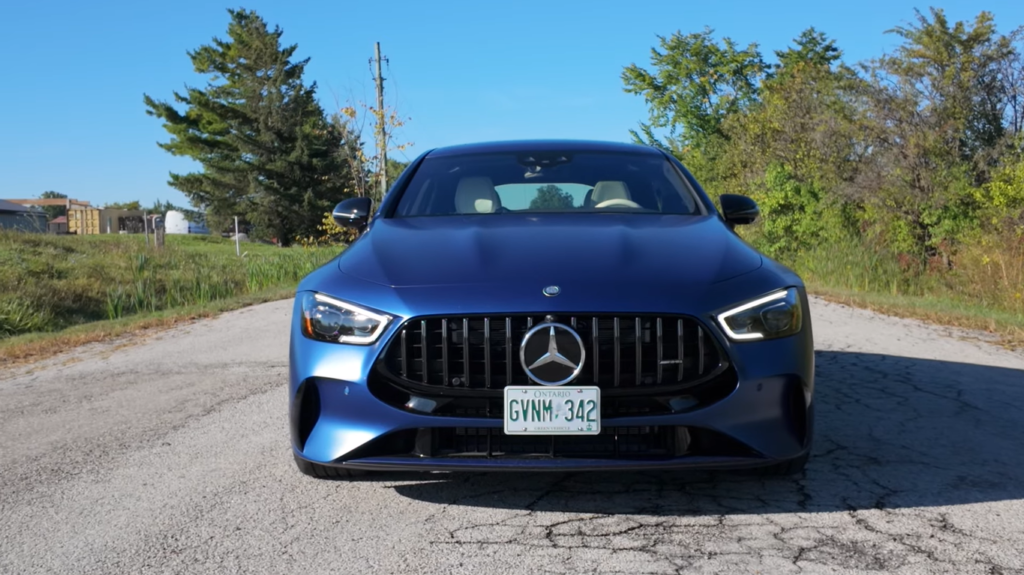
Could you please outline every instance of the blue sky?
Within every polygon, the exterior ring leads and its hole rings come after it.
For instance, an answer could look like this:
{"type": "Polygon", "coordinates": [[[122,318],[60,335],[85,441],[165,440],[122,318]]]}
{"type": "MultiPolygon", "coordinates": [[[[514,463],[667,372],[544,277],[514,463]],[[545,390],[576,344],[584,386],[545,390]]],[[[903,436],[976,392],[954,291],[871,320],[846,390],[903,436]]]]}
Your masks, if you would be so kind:
{"type": "MultiPolygon", "coordinates": [[[[166,185],[168,172],[192,170],[192,162],[171,156],[155,145],[168,138],[157,120],[144,114],[143,92],[164,100],[188,84],[201,86],[202,79],[194,73],[185,52],[226,33],[228,7],[256,9],[269,23],[282,26],[285,43],[298,43],[298,57],[311,57],[306,80],[318,82],[320,99],[329,111],[348,101],[370,101],[374,94],[368,62],[376,40],[391,63],[385,71],[387,100],[411,121],[396,138],[415,144],[404,154],[407,158],[434,146],[484,140],[530,137],[561,137],[621,140],[647,115],[642,98],[623,93],[620,72],[630,62],[646,66],[658,35],[701,30],[706,25],[740,43],[757,42],[768,59],[811,24],[836,39],[849,63],[876,56],[893,47],[896,39],[883,31],[913,18],[915,6],[926,12],[929,5],[902,0],[845,2],[685,1],[680,0],[586,1],[399,1],[357,2],[297,0],[226,3],[219,0],[181,0],[177,2],[6,0],[0,3],[0,53],[6,54],[0,91],[0,198],[35,197],[49,188],[97,204],[138,199],[147,204],[158,198],[185,205],[185,197],[166,185]]],[[[992,0],[937,3],[954,19],[972,19],[982,8],[993,12],[1003,33],[1024,23],[1024,1],[992,0]]]]}

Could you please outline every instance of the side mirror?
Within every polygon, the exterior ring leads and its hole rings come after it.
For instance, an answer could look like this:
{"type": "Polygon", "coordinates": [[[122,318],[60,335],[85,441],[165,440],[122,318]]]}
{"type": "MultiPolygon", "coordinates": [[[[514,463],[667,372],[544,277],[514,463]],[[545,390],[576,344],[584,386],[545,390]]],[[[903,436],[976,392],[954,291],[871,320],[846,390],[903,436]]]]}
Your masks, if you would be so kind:
{"type": "Polygon", "coordinates": [[[746,196],[734,194],[722,194],[719,199],[723,214],[726,221],[730,226],[751,224],[759,217],[760,213],[758,206],[754,200],[746,196]]]}
{"type": "Polygon", "coordinates": [[[339,226],[344,227],[353,228],[360,230],[367,225],[372,205],[370,198],[364,197],[358,197],[345,200],[336,205],[332,212],[332,218],[339,226]]]}

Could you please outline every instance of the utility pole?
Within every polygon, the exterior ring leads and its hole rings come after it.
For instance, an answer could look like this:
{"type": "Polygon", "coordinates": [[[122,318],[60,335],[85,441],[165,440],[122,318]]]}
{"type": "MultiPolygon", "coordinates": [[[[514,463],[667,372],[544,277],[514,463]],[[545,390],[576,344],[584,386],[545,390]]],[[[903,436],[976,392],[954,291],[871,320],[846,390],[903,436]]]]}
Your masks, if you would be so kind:
{"type": "Polygon", "coordinates": [[[375,42],[375,56],[373,60],[375,64],[375,77],[377,101],[377,119],[378,123],[377,130],[378,147],[380,188],[378,201],[382,201],[387,189],[387,177],[386,173],[387,161],[386,124],[386,119],[384,107],[383,88],[383,79],[381,69],[381,64],[382,60],[380,50],[380,42],[375,42]]]}

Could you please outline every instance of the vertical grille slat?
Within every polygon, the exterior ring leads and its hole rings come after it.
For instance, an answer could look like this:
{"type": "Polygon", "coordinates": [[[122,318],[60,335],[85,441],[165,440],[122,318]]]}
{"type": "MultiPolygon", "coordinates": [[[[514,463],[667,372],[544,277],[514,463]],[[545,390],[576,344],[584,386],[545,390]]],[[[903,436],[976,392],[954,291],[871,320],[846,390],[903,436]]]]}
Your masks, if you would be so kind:
{"type": "Polygon", "coordinates": [[[642,375],[642,344],[643,340],[642,321],[640,317],[636,317],[635,320],[635,352],[636,356],[635,361],[635,381],[634,385],[639,386],[643,384],[642,375]]]}
{"type": "Polygon", "coordinates": [[[491,374],[492,368],[490,356],[491,349],[490,328],[490,318],[484,318],[484,360],[485,382],[485,387],[489,390],[492,386],[491,374]]]}
{"type": "Polygon", "coordinates": [[[658,317],[656,321],[657,353],[657,373],[656,380],[658,384],[662,384],[663,370],[663,365],[662,363],[664,359],[663,346],[663,331],[662,318],[658,317]]]}
{"type": "Polygon", "coordinates": [[[506,376],[505,385],[512,385],[512,351],[511,328],[511,317],[506,317],[505,322],[505,338],[506,376]]]}
{"type": "Polygon", "coordinates": [[[469,330],[469,318],[463,318],[462,323],[463,345],[463,368],[464,380],[462,384],[463,386],[470,387],[470,352],[469,343],[470,339],[469,330]]]}
{"type": "Polygon", "coordinates": [[[448,321],[443,319],[441,322],[442,348],[442,368],[443,372],[442,379],[442,386],[450,386],[449,373],[448,348],[448,321]]]}
{"type": "Polygon", "coordinates": [[[620,385],[621,365],[620,327],[619,317],[615,317],[613,320],[613,334],[614,341],[613,345],[614,349],[614,384],[616,388],[620,385]]]}
{"type": "Polygon", "coordinates": [[[427,323],[425,319],[420,322],[420,345],[422,374],[422,384],[429,384],[428,377],[429,369],[428,358],[428,354],[427,323]]]}
{"type": "Polygon", "coordinates": [[[604,388],[643,389],[649,387],[695,381],[717,371],[724,361],[721,349],[699,321],[684,316],[628,315],[521,314],[505,316],[468,316],[415,318],[399,330],[382,359],[393,377],[425,385],[472,390],[499,390],[508,385],[532,385],[520,363],[520,344],[525,333],[549,317],[576,330],[585,346],[585,362],[590,364],[571,385],[592,385],[604,388]]]}
{"type": "Polygon", "coordinates": [[[409,377],[408,366],[408,354],[409,356],[407,340],[407,330],[403,329],[401,333],[401,348],[402,352],[401,359],[401,373],[403,377],[409,377]]]}
{"type": "Polygon", "coordinates": [[[698,350],[698,375],[702,375],[704,372],[704,354],[704,333],[702,328],[699,325],[697,328],[698,350]]]}
{"type": "Polygon", "coordinates": [[[680,318],[677,322],[677,333],[678,353],[677,358],[679,362],[678,365],[678,370],[677,381],[682,381],[685,373],[684,364],[684,345],[685,341],[684,336],[684,321],[680,318]]]}

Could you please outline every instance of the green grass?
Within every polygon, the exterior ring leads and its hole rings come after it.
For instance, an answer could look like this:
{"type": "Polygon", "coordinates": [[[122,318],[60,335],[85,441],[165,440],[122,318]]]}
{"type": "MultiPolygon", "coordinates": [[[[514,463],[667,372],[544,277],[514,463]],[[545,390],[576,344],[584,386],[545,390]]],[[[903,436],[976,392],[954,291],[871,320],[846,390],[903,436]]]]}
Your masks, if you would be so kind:
{"type": "Polygon", "coordinates": [[[76,326],[102,321],[152,315],[164,311],[207,306],[212,303],[285,288],[292,290],[302,277],[338,254],[340,248],[284,248],[256,243],[241,243],[243,257],[236,256],[234,243],[226,239],[208,236],[167,236],[163,249],[147,246],[143,236],[134,235],[60,236],[0,231],[0,340],[24,334],[61,331],[76,326]]]}
{"type": "Polygon", "coordinates": [[[0,339],[0,367],[44,359],[85,344],[105,341],[135,333],[150,332],[197,319],[211,317],[220,313],[262,303],[289,298],[294,295],[294,288],[276,288],[215,301],[208,304],[191,306],[129,316],[120,319],[96,321],[77,325],[58,331],[34,332],[0,339]]]}
{"type": "MultiPolygon", "coordinates": [[[[99,341],[136,331],[167,326],[257,303],[290,297],[298,280],[339,253],[340,248],[282,248],[258,243],[241,243],[244,258],[236,256],[233,241],[209,236],[168,236],[164,250],[147,249],[142,236],[52,236],[0,231],[0,363],[39,359],[80,344],[99,341]]],[[[816,246],[786,261],[806,280],[811,292],[827,299],[893,315],[995,333],[1008,346],[1024,347],[1024,243],[991,238],[962,251],[953,270],[926,268],[859,241],[816,246]]]]}

